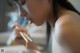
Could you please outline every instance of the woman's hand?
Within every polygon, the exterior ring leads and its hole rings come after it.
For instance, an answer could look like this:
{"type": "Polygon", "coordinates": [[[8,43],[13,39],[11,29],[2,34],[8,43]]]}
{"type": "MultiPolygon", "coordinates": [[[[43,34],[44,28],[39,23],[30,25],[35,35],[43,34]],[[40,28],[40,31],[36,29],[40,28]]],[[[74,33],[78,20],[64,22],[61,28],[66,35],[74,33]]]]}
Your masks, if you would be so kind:
{"type": "Polygon", "coordinates": [[[15,33],[17,38],[21,38],[20,39],[22,38],[19,32],[21,31],[22,32],[26,32],[24,33],[28,34],[27,29],[23,28],[21,25],[17,24],[16,25],[15,24],[13,28],[15,29],[16,33],[15,33]]]}
{"type": "MultiPolygon", "coordinates": [[[[15,25],[14,28],[16,31],[16,37],[15,41],[19,43],[20,44],[24,44],[25,46],[27,42],[24,40],[19,32],[21,31],[27,34],[28,34],[27,29],[26,30],[20,25],[15,25]]],[[[38,50],[37,46],[33,41],[29,41],[27,38],[28,41],[27,48],[31,49],[38,50]]],[[[28,36],[30,37],[29,34],[28,36]]]]}
{"type": "Polygon", "coordinates": [[[21,31],[25,31],[27,34],[27,30],[26,32],[23,27],[21,25],[17,24],[15,24],[13,28],[15,29],[16,33],[15,32],[16,36],[15,41],[16,42],[19,44],[26,45],[26,43],[22,37],[21,36],[19,32],[21,31]]]}

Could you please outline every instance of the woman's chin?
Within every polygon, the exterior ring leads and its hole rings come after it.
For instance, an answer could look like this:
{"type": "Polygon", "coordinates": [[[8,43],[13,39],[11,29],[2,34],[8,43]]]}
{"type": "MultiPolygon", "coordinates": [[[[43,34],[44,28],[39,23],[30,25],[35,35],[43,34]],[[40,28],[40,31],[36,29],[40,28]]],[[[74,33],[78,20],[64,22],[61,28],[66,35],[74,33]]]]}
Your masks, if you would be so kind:
{"type": "Polygon", "coordinates": [[[44,24],[45,23],[33,23],[37,26],[40,26],[44,24]]]}

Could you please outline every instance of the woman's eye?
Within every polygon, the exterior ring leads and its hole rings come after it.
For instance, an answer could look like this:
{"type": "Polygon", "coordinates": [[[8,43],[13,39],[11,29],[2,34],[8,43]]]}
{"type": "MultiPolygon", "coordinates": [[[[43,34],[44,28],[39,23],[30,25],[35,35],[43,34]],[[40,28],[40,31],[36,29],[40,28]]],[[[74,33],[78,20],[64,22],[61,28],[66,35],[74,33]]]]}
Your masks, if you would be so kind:
{"type": "Polygon", "coordinates": [[[24,5],[26,1],[27,0],[19,0],[19,3],[22,5],[24,5]]]}

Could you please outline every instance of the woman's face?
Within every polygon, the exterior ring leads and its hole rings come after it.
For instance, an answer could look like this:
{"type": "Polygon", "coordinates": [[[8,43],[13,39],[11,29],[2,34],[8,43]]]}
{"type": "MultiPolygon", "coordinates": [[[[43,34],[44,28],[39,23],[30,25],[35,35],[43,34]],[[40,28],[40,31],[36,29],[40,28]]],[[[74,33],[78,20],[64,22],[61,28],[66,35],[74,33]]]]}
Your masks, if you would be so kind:
{"type": "MultiPolygon", "coordinates": [[[[47,21],[49,17],[50,19],[51,11],[51,4],[49,0],[21,0],[20,3],[24,5],[21,5],[23,9],[27,12],[25,16],[29,19],[34,23],[37,25],[41,25],[46,21],[47,21]]],[[[23,12],[20,14],[25,14],[23,12]]]]}

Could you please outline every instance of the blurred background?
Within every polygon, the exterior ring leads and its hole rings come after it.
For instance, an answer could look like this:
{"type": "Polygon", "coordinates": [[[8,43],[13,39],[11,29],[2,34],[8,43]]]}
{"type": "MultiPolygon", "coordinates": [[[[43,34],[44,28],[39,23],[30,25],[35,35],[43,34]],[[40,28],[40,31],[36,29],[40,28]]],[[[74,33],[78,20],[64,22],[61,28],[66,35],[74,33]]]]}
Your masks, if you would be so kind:
{"type": "MultiPolygon", "coordinates": [[[[6,45],[7,41],[9,38],[11,33],[10,32],[9,29],[12,26],[12,22],[10,22],[12,18],[10,18],[10,16],[7,15],[10,13],[12,17],[13,16],[14,17],[12,21],[15,21],[16,19],[14,16],[18,15],[11,8],[10,6],[9,7],[7,3],[6,0],[0,0],[0,46],[6,45]],[[13,12],[12,11],[13,11],[13,12]]],[[[37,44],[45,45],[46,44],[46,32],[44,32],[46,30],[46,24],[41,25],[43,26],[37,27],[37,26],[35,26],[34,24],[31,25],[31,27],[34,27],[34,29],[32,28],[29,29],[29,33],[30,33],[30,35],[32,35],[34,41],[34,39],[37,44]],[[33,35],[32,34],[36,32],[37,32],[36,34],[33,35]],[[41,34],[39,35],[39,33],[41,34]],[[37,29],[35,30],[35,29],[37,29]],[[41,36],[41,35],[43,35],[41,36]],[[38,31],[38,32],[37,31],[38,31]],[[36,41],[37,40],[37,41],[36,41]],[[42,41],[41,41],[42,40],[42,41]]],[[[80,12],[80,0],[69,0],[73,5],[80,12]]]]}

